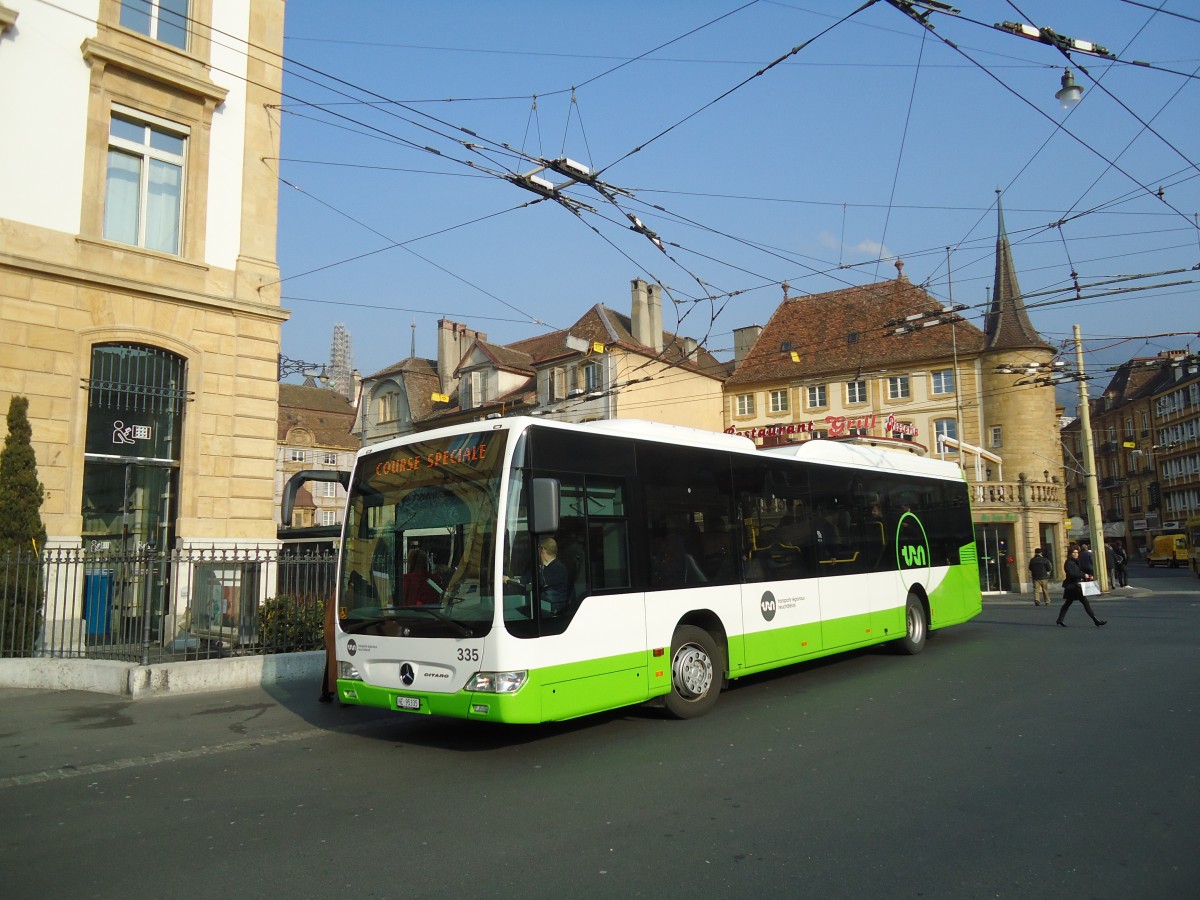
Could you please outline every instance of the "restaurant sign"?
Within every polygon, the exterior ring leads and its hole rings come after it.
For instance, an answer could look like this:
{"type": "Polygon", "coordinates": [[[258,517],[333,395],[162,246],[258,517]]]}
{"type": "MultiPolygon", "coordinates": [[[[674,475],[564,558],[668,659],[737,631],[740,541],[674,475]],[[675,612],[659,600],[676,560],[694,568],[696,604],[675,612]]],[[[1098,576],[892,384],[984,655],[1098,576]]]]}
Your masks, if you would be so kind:
{"type": "MultiPolygon", "coordinates": [[[[837,416],[827,416],[822,420],[812,420],[764,426],[740,430],[734,427],[725,429],[725,433],[751,438],[775,438],[797,434],[812,434],[819,428],[826,430],[830,438],[838,438],[851,434],[872,433],[880,422],[875,414],[857,417],[837,416]]],[[[919,435],[919,430],[915,425],[898,422],[894,414],[890,414],[883,420],[882,435],[912,439],[919,435]]]]}

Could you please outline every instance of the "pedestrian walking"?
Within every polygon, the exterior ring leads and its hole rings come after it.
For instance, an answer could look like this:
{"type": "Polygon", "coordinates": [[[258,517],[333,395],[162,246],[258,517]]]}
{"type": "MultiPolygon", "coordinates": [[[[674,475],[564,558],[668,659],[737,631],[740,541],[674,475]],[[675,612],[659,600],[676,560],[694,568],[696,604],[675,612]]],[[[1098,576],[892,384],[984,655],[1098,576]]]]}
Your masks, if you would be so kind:
{"type": "Polygon", "coordinates": [[[1044,604],[1048,608],[1050,604],[1049,589],[1049,580],[1053,571],[1051,563],[1044,554],[1041,547],[1034,549],[1034,554],[1028,563],[1028,567],[1034,586],[1034,605],[1038,606],[1044,604]]]}
{"type": "Polygon", "coordinates": [[[1084,609],[1096,626],[1102,626],[1106,624],[1106,620],[1102,620],[1097,617],[1083,592],[1083,583],[1095,582],[1093,577],[1084,572],[1079,561],[1081,554],[1079,547],[1072,546],[1069,551],[1067,560],[1064,565],[1064,573],[1065,577],[1063,582],[1064,598],[1064,603],[1058,614],[1056,624],[1066,628],[1064,617],[1071,604],[1077,600],[1082,604],[1084,609]]]}

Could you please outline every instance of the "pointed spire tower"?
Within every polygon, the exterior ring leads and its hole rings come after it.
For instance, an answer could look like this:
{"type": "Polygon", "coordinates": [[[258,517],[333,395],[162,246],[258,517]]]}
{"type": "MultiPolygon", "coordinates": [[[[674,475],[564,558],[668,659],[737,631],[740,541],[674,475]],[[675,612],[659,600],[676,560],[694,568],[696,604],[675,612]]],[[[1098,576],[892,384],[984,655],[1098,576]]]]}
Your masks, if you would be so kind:
{"type": "Polygon", "coordinates": [[[1022,582],[1034,547],[1052,546],[1055,559],[1061,560],[1065,537],[1063,526],[1066,510],[1061,459],[1061,451],[1054,387],[1027,374],[1031,368],[1036,372],[1053,360],[1057,349],[1036,332],[1026,312],[998,195],[997,200],[998,222],[994,286],[984,324],[985,344],[980,360],[983,445],[1002,466],[991,465],[999,478],[1010,485],[1004,513],[1015,517],[1016,526],[1001,526],[1001,537],[1008,540],[1014,580],[1022,582]]]}
{"type": "Polygon", "coordinates": [[[990,305],[985,317],[985,351],[995,351],[1025,349],[1055,349],[1036,332],[1029,319],[1018,281],[1010,242],[1006,231],[999,190],[997,193],[998,226],[994,283],[990,305]]]}

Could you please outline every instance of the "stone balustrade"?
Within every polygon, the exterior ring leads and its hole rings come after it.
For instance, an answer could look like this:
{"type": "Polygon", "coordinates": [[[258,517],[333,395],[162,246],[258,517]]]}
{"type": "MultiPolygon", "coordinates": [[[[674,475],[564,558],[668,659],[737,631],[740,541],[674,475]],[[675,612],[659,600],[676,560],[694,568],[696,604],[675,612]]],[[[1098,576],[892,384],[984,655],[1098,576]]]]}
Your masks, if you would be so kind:
{"type": "Polygon", "coordinates": [[[983,482],[969,484],[973,508],[1013,509],[1028,508],[1065,508],[1064,486],[1059,483],[1027,482],[1009,482],[983,482]]]}

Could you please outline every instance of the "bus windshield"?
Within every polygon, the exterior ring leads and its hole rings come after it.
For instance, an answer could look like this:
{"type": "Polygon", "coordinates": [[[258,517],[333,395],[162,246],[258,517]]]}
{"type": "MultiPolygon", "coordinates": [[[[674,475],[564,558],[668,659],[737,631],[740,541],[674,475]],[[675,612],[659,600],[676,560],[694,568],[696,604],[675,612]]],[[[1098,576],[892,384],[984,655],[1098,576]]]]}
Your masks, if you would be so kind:
{"type": "Polygon", "coordinates": [[[346,632],[424,637],[462,637],[486,635],[491,626],[494,604],[493,568],[500,482],[507,431],[499,430],[409,443],[359,457],[348,498],[340,584],[340,627],[346,632]]]}

